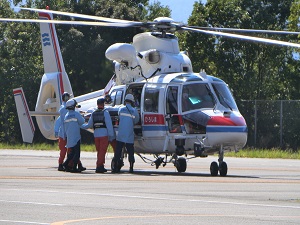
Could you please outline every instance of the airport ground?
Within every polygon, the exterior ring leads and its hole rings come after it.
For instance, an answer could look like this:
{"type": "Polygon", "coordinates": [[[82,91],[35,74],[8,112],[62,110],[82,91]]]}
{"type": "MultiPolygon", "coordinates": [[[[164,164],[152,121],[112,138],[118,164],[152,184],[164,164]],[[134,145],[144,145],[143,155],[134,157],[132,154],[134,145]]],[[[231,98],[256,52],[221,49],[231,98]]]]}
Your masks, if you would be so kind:
{"type": "MultiPolygon", "coordinates": [[[[83,152],[81,156],[82,161],[87,170],[78,174],[57,171],[58,151],[5,150],[1,149],[0,154],[0,224],[40,224],[59,225],[66,224],[71,225],[104,224],[170,224],[174,225],[193,224],[300,224],[300,161],[283,159],[257,159],[225,157],[228,167],[228,175],[224,177],[211,177],[209,170],[210,163],[218,158],[216,157],[190,159],[187,163],[187,171],[183,173],[178,173],[172,163],[158,169],[146,163],[136,156],[135,173],[128,173],[128,164],[126,160],[121,174],[113,174],[109,172],[103,174],[95,174],[96,153],[92,152],[83,152]]],[[[105,166],[109,169],[112,155],[108,153],[105,166]]]]}

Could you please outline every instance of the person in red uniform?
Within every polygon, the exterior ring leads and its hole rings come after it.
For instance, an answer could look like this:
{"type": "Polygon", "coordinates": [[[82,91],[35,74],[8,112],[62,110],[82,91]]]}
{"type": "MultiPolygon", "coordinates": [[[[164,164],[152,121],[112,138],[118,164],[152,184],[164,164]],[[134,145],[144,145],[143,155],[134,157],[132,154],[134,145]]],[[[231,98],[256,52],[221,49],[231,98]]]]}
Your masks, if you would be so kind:
{"type": "Polygon", "coordinates": [[[110,142],[115,139],[115,137],[111,118],[109,113],[104,107],[105,98],[104,97],[100,97],[97,101],[97,107],[98,107],[91,115],[87,124],[83,124],[82,127],[83,129],[94,128],[94,139],[97,152],[96,173],[103,173],[108,171],[106,170],[104,166],[105,162],[105,157],[109,143],[110,142]]]}

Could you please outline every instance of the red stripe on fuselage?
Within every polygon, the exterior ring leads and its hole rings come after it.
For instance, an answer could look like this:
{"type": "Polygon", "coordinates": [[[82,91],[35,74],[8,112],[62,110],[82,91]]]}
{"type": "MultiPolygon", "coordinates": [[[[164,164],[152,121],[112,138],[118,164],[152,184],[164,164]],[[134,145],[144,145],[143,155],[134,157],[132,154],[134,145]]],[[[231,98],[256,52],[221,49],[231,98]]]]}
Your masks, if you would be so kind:
{"type": "Polygon", "coordinates": [[[236,117],[230,118],[232,117],[216,116],[212,116],[209,120],[207,124],[208,125],[228,126],[246,126],[246,123],[244,118],[242,117],[236,117]]]}
{"type": "Polygon", "coordinates": [[[144,125],[165,125],[164,116],[161,114],[144,114],[144,125]]]}

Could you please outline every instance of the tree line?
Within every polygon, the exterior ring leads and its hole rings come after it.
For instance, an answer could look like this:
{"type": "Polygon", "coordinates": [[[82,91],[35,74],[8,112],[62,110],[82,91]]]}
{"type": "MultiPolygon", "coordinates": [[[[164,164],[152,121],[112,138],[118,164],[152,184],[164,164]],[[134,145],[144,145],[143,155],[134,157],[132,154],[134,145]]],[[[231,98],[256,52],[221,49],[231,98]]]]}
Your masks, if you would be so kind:
{"type": "MultiPolygon", "coordinates": [[[[237,101],[260,99],[274,100],[283,99],[299,99],[300,79],[299,70],[298,49],[226,38],[197,33],[184,32],[175,34],[179,37],[181,50],[187,50],[192,61],[194,71],[197,72],[203,69],[209,74],[219,77],[229,84],[237,101]]],[[[34,23],[4,23],[0,22],[0,111],[0,142],[18,143],[22,141],[12,90],[17,87],[22,86],[26,95],[30,110],[34,108],[43,71],[42,53],[39,32],[39,25],[34,23]]],[[[130,43],[134,35],[143,31],[138,28],[113,28],[84,26],[56,25],[57,32],[65,66],[71,82],[75,96],[104,88],[113,73],[113,64],[105,58],[105,51],[112,44],[118,42],[130,43]]],[[[274,30],[289,30],[298,31],[298,26],[300,7],[297,0],[248,1],[244,0],[208,0],[206,4],[196,1],[188,21],[189,25],[208,27],[214,27],[274,30]]],[[[147,0],[95,0],[91,1],[35,0],[26,0],[24,7],[45,8],[47,4],[50,9],[92,15],[138,21],[150,21],[159,16],[165,16],[170,17],[171,11],[169,7],[163,5],[158,1],[152,4],[147,0]]],[[[23,10],[16,12],[11,7],[11,1],[5,0],[0,2],[0,18],[37,18],[37,14],[23,10]]],[[[297,35],[275,35],[258,33],[253,35],[274,39],[297,42],[297,35]]],[[[35,142],[45,142],[44,138],[37,134],[35,138],[35,142]]],[[[71,20],[72,18],[57,15],[57,19],[71,20]]],[[[23,4],[21,0],[13,0],[14,5],[23,4]]]]}

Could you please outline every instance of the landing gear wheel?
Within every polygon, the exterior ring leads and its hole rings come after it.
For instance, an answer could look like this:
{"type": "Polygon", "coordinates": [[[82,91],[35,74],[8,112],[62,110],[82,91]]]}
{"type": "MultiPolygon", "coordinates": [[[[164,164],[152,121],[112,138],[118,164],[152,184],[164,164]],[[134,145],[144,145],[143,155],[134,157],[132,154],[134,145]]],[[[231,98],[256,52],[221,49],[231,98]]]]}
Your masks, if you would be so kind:
{"type": "Polygon", "coordinates": [[[185,158],[181,157],[177,159],[175,163],[175,166],[178,172],[185,172],[187,167],[187,163],[185,158]]]}
{"type": "Polygon", "coordinates": [[[219,171],[221,177],[222,175],[223,177],[227,175],[228,167],[227,168],[227,163],[225,162],[221,162],[219,167],[219,171]]]}
{"type": "Polygon", "coordinates": [[[219,167],[217,162],[213,161],[210,166],[210,170],[211,176],[217,176],[218,175],[219,167]]]}

